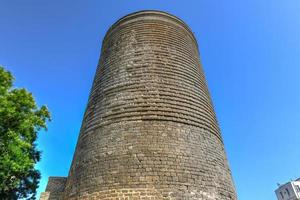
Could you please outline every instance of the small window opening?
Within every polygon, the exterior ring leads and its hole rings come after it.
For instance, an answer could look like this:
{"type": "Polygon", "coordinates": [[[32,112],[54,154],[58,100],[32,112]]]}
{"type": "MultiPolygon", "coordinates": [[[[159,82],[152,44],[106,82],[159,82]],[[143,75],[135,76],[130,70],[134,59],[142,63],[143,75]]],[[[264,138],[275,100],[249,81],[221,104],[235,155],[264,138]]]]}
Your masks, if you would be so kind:
{"type": "Polygon", "coordinates": [[[287,187],[286,189],[285,189],[288,195],[289,197],[290,195],[290,193],[287,187]]]}

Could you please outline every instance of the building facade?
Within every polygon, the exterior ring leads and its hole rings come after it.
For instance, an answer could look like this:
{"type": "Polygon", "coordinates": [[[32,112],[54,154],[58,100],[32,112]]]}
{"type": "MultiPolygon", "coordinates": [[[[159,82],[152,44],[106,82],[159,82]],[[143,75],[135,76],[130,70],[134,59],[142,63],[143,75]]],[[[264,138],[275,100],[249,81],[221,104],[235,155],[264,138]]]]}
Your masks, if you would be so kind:
{"type": "Polygon", "coordinates": [[[278,189],[275,190],[276,195],[278,200],[300,200],[300,178],[294,181],[291,181],[285,184],[281,185],[279,185],[278,189]]]}
{"type": "Polygon", "coordinates": [[[76,199],[101,199],[105,200],[142,199],[152,199],[185,200],[193,199],[212,200],[233,200],[237,199],[221,135],[200,61],[197,42],[192,32],[186,24],[178,18],[165,12],[155,11],[142,11],[125,16],[118,21],[108,30],[102,44],[101,56],[91,91],[71,167],[67,178],[50,179],[46,190],[41,199],[50,199],[54,198],[75,200],[76,199]],[[59,187],[54,187],[53,180],[57,183],[59,187]]]}

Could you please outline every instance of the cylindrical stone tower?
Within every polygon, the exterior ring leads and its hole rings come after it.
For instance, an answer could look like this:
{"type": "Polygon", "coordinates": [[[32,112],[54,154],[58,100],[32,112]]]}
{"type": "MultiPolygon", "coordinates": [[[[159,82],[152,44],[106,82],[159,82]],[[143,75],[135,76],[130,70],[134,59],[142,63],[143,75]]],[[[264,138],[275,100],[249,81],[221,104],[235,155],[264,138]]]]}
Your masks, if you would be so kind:
{"type": "Polygon", "coordinates": [[[215,200],[236,200],[236,195],[217,122],[200,62],[196,39],[186,24],[175,16],[160,11],[142,11],[125,16],[115,23],[108,31],[103,41],[101,55],[84,118],[74,157],[64,191],[64,199],[99,199],[103,200],[124,199],[152,199],[187,200],[192,199],[215,200]]]}

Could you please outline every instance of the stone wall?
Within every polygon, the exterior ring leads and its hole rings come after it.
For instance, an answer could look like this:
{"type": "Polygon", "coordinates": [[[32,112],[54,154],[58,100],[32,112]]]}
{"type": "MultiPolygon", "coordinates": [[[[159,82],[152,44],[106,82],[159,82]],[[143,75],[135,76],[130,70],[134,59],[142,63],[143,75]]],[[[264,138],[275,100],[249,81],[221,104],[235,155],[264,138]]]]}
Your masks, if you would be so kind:
{"type": "Polygon", "coordinates": [[[42,193],[40,199],[43,200],[61,200],[62,198],[66,183],[67,179],[67,177],[49,177],[47,186],[46,187],[46,191],[42,193]]]}
{"type": "Polygon", "coordinates": [[[214,199],[223,200],[235,200],[236,196],[218,125],[200,62],[198,48],[195,38],[189,28],[179,19],[166,13],[154,11],[144,11],[129,15],[121,19],[110,28],[103,41],[101,56],[90,95],[64,193],[64,199],[101,199],[105,200],[124,199],[155,199],[182,200],[197,199],[210,200],[214,199]]]}

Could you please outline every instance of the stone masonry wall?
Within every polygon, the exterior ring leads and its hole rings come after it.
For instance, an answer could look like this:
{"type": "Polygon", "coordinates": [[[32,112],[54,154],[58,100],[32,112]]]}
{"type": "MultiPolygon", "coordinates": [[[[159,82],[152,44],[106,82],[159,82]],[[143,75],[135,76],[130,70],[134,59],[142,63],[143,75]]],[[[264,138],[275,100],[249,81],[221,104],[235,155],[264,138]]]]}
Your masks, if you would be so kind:
{"type": "Polygon", "coordinates": [[[40,200],[61,200],[62,198],[66,183],[67,179],[66,177],[49,177],[47,186],[46,187],[46,191],[42,193],[41,194],[40,200]]]}
{"type": "Polygon", "coordinates": [[[218,125],[200,62],[197,43],[190,29],[179,19],[166,13],[155,11],[143,11],[123,17],[111,27],[103,40],[101,56],[81,128],[80,134],[64,192],[63,199],[101,199],[105,200],[140,199],[149,199],[188,200],[192,199],[215,200],[235,200],[236,196],[218,125]]]}

